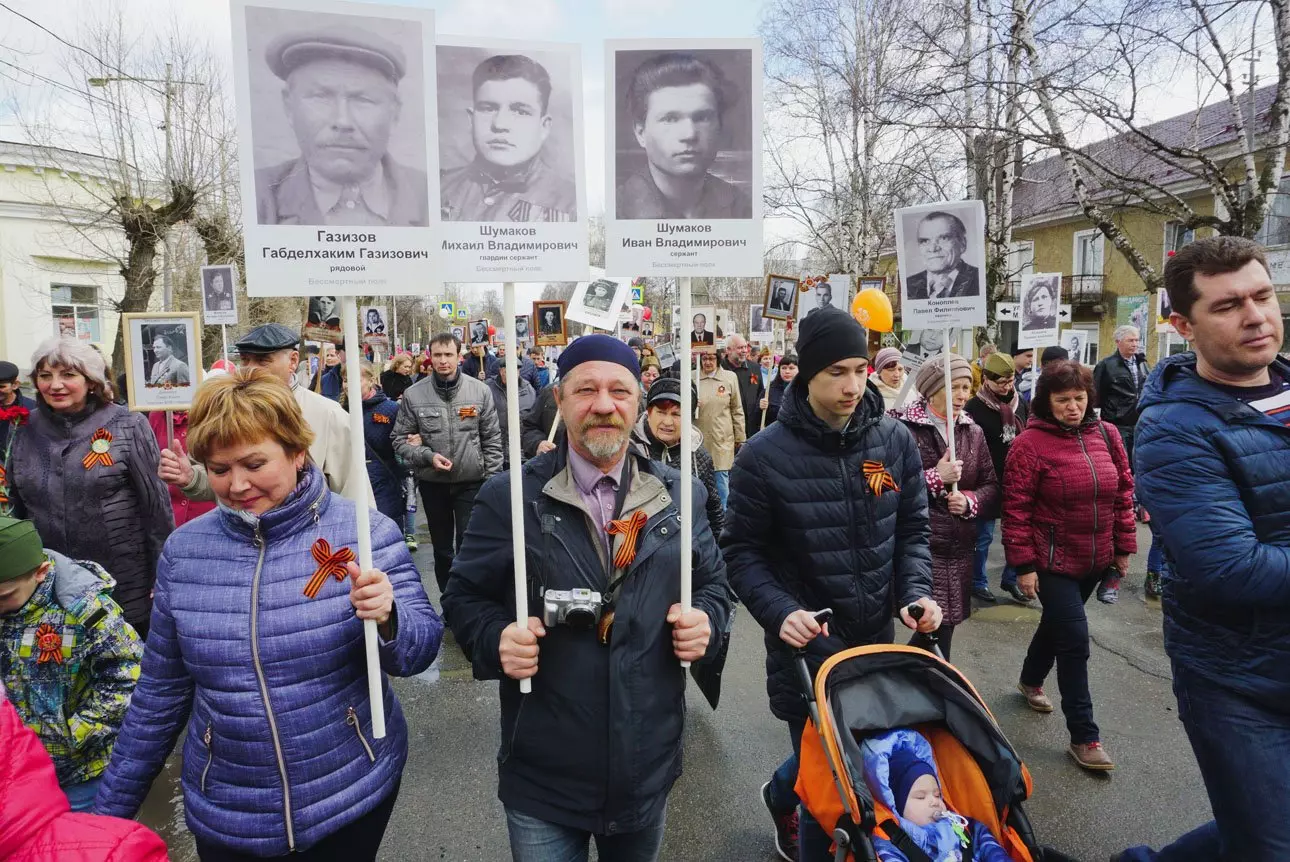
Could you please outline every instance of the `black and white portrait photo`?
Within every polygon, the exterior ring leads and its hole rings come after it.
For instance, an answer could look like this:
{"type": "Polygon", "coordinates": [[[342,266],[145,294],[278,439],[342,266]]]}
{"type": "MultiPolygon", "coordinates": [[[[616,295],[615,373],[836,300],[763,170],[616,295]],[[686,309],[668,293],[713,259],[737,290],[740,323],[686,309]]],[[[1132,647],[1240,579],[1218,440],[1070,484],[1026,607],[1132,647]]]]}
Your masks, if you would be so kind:
{"type": "Polygon", "coordinates": [[[753,101],[749,96],[755,82],[752,50],[695,48],[690,50],[618,50],[614,56],[616,165],[615,206],[617,219],[751,219],[753,215],[753,101]]]}
{"type": "Polygon", "coordinates": [[[809,278],[805,284],[799,284],[798,306],[796,317],[799,322],[822,308],[829,308],[847,310],[849,306],[849,292],[850,276],[838,273],[827,278],[819,277],[809,278]],[[804,291],[799,288],[806,287],[804,291]]]}
{"type": "Polygon", "coordinates": [[[1060,346],[1066,349],[1071,360],[1084,364],[1088,364],[1087,347],[1089,340],[1089,334],[1087,330],[1070,328],[1061,332],[1059,342],[1060,346]]]}
{"type": "Polygon", "coordinates": [[[490,343],[490,337],[488,332],[489,324],[487,319],[478,319],[470,323],[469,332],[469,346],[474,347],[474,346],[487,345],[490,343]]]}
{"type": "Polygon", "coordinates": [[[386,335],[386,310],[382,307],[369,307],[362,308],[361,314],[364,335],[386,335]]]}
{"type": "Polygon", "coordinates": [[[1056,330],[1058,326],[1058,313],[1060,297],[1060,275],[1056,274],[1030,275],[1021,302],[1021,327],[1022,331],[1045,330],[1056,330]]]}
{"type": "Polygon", "coordinates": [[[714,327],[716,315],[714,307],[696,307],[691,308],[692,313],[688,336],[691,346],[695,348],[715,346],[716,338],[714,327]]]}
{"type": "Polygon", "coordinates": [[[135,410],[185,409],[190,404],[200,377],[200,325],[197,313],[129,313],[122,317],[125,333],[129,406],[135,410]]]}
{"type": "Polygon", "coordinates": [[[337,296],[317,296],[309,298],[308,313],[308,325],[340,330],[341,322],[339,315],[339,304],[337,296]]]}
{"type": "Polygon", "coordinates": [[[905,301],[901,308],[902,323],[907,327],[916,328],[953,325],[966,326],[984,325],[984,209],[981,201],[956,201],[907,208],[896,211],[896,245],[905,301]]]}
{"type": "Polygon", "coordinates": [[[797,307],[800,280],[795,278],[777,275],[767,275],[766,280],[766,292],[764,300],[764,315],[770,319],[787,320],[793,318],[797,307]]]}
{"type": "Polygon", "coordinates": [[[773,319],[765,316],[763,312],[764,305],[759,304],[749,306],[749,340],[756,343],[770,343],[773,338],[773,319]]]}
{"type": "Polygon", "coordinates": [[[521,343],[526,342],[531,339],[530,326],[530,318],[526,315],[516,315],[514,322],[515,332],[517,343],[521,343]]]}
{"type": "Polygon", "coordinates": [[[452,326],[450,329],[451,333],[464,345],[466,342],[466,336],[465,327],[459,326],[452,326]]]}
{"type": "Polygon", "coordinates": [[[627,303],[630,296],[631,279],[597,278],[583,285],[578,285],[568,305],[566,315],[569,320],[589,325],[608,332],[616,331],[620,325],[619,314],[627,303]]]}
{"type": "Polygon", "coordinates": [[[229,265],[201,267],[200,272],[202,288],[202,297],[203,319],[206,324],[235,325],[238,321],[237,317],[235,293],[236,282],[234,266],[229,265]]]}
{"type": "Polygon", "coordinates": [[[411,12],[404,19],[256,6],[242,6],[245,17],[246,72],[249,88],[257,224],[353,227],[427,226],[430,222],[422,22],[411,12]]]}
{"type": "Polygon", "coordinates": [[[533,303],[533,317],[536,322],[537,330],[535,344],[542,347],[549,346],[564,346],[567,342],[565,323],[565,314],[566,304],[562,301],[538,301],[533,303]]]}
{"type": "Polygon", "coordinates": [[[577,220],[574,99],[581,99],[580,82],[573,81],[569,55],[535,50],[494,49],[440,44],[436,48],[440,163],[442,170],[440,192],[443,221],[491,222],[569,222],[577,220]]]}

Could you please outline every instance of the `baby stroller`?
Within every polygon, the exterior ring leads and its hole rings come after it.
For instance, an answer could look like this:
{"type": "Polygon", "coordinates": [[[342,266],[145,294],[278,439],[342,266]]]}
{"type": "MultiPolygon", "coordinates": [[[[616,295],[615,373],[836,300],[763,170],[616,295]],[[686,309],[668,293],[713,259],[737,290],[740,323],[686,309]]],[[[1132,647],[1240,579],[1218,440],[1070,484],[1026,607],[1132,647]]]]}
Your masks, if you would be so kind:
{"type": "Polygon", "coordinates": [[[913,862],[928,858],[901,829],[890,810],[874,798],[865,781],[861,746],[868,735],[900,727],[915,728],[930,742],[941,774],[943,799],[952,810],[985,824],[1014,862],[1074,862],[1068,856],[1039,845],[1022,804],[1033,788],[1030,774],[970,682],[944,659],[918,648],[896,645],[872,645],[841,651],[824,662],[812,686],[804,650],[797,653],[798,674],[811,717],[802,735],[797,791],[802,803],[836,843],[835,862],[876,862],[874,834],[886,838],[913,862]]]}

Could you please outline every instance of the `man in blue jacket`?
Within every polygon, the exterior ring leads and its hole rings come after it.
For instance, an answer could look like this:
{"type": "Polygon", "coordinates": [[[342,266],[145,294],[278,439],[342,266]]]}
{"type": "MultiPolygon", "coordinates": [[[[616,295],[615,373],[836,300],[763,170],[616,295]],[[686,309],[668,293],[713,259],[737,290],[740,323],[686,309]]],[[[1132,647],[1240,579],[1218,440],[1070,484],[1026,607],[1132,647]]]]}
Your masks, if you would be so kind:
{"type": "Polygon", "coordinates": [[[1179,712],[1205,782],[1215,819],[1156,854],[1143,847],[1127,851],[1122,859],[1275,861],[1290,860],[1290,835],[1281,816],[1290,790],[1290,508],[1290,364],[1278,357],[1284,327],[1264,252],[1256,243],[1233,236],[1199,240],[1178,251],[1166,265],[1164,278],[1172,308],[1171,323],[1195,350],[1161,361],[1147,382],[1136,432],[1135,463],[1139,495],[1163,536],[1167,559],[1163,581],[1164,641],[1172,662],[1179,712]]]}
{"type": "MultiPolygon", "coordinates": [[[[793,665],[794,650],[805,648],[813,674],[829,655],[853,646],[893,641],[895,608],[906,626],[927,632],[939,628],[941,611],[930,597],[932,578],[927,494],[921,459],[914,438],[901,422],[885,417],[883,397],[867,381],[867,332],[853,319],[839,309],[822,309],[802,322],[797,342],[798,374],[785,392],[777,421],[744,444],[733,465],[729,508],[721,543],[734,590],[764,629],[771,712],[788,723],[794,753],[763,788],[763,800],[775,821],[777,849],[784,860],[797,860],[791,820],[799,803],[793,789],[806,711],[793,665]],[[823,607],[833,609],[833,619],[823,631],[812,615],[823,607]],[[916,624],[905,609],[914,603],[927,611],[916,624]]],[[[808,814],[800,821],[801,860],[829,859],[829,838],[808,814]]]]}
{"type": "Polygon", "coordinates": [[[659,857],[668,792],[680,773],[685,710],[685,677],[680,661],[716,662],[731,611],[722,559],[705,513],[706,495],[700,483],[628,447],[639,410],[639,365],[629,346],[607,335],[579,337],[560,357],[557,399],[568,442],[522,465],[525,524],[511,524],[508,472],[493,477],[481,489],[443,599],[445,612],[479,679],[500,679],[501,731],[498,796],[503,803],[515,862],[586,858],[593,837],[603,862],[651,862],[659,857]],[[526,627],[516,625],[512,530],[524,529],[529,590],[526,627]],[[694,494],[692,547],[681,546],[679,496],[694,494]],[[684,612],[679,602],[682,554],[693,558],[692,609],[684,612]],[[583,590],[584,610],[575,614],[567,591],[583,590]],[[521,695],[519,681],[531,678],[533,693],[521,695]]]}

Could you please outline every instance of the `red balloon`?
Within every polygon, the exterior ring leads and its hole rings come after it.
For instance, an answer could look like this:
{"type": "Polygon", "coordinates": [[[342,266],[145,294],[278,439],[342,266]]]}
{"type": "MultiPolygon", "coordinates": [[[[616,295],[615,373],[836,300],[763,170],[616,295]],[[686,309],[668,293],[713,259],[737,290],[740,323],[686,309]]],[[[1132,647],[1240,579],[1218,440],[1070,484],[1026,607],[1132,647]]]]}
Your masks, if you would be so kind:
{"type": "Polygon", "coordinates": [[[496,335],[496,327],[491,325],[490,324],[487,331],[489,336],[493,336],[496,335]]]}
{"type": "Polygon", "coordinates": [[[646,321],[650,320],[652,316],[652,310],[648,307],[644,307],[641,313],[641,318],[646,321]]]}

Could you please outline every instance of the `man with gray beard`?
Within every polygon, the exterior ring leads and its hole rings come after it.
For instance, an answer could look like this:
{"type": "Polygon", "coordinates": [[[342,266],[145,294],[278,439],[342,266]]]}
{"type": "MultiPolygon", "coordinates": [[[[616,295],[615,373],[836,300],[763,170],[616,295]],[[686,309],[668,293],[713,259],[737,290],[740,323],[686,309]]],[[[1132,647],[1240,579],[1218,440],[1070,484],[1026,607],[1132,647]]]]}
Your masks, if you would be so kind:
{"type": "Polygon", "coordinates": [[[478,679],[500,679],[502,747],[498,757],[499,797],[505,808],[513,858],[518,862],[586,858],[592,839],[605,862],[649,862],[659,857],[668,792],[680,772],[685,680],[680,662],[717,663],[731,610],[724,565],[707,518],[704,486],[628,445],[640,409],[639,362],[629,346],[605,334],[577,338],[560,356],[556,397],[568,442],[529,461],[522,467],[524,525],[511,524],[509,472],[491,478],[480,490],[443,599],[445,614],[478,679]],[[522,526],[527,546],[527,627],[517,626],[511,535],[522,526]],[[684,553],[693,559],[692,610],[681,608],[678,573],[684,553]],[[692,547],[681,547],[680,494],[694,495],[692,547]],[[533,677],[532,694],[520,695],[520,681],[533,677]]]}

